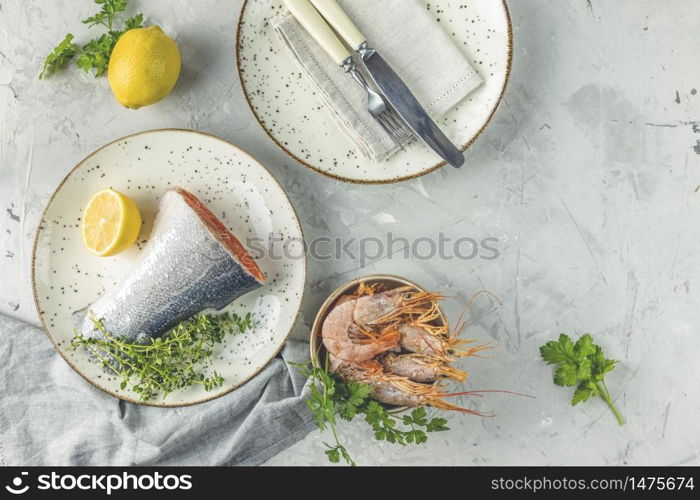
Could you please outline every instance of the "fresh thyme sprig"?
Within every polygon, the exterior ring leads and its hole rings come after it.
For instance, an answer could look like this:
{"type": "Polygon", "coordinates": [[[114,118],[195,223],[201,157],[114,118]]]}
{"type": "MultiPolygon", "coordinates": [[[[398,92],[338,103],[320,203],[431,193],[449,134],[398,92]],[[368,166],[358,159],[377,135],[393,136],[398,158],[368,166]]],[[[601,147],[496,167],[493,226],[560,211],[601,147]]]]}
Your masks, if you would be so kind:
{"type": "Polygon", "coordinates": [[[224,313],[219,315],[198,315],[182,322],[162,337],[151,339],[149,343],[141,344],[130,342],[106,329],[101,319],[92,318],[99,336],[89,338],[76,334],[71,343],[71,348],[84,347],[107,369],[121,378],[121,390],[129,387],[139,395],[141,401],[148,401],[160,395],[164,398],[173,391],[197,384],[203,385],[206,391],[221,386],[224,380],[220,373],[213,371],[209,376],[203,371],[209,362],[214,350],[214,346],[222,342],[227,334],[244,332],[252,327],[252,319],[250,313],[240,316],[234,313],[224,313]]]}
{"type": "Polygon", "coordinates": [[[114,29],[114,22],[118,13],[126,11],[128,0],[94,0],[96,4],[100,5],[101,9],[98,13],[83,20],[82,23],[92,27],[101,26],[108,31],[91,40],[81,48],[72,42],[74,36],[69,33],[53,50],[46,58],[39,78],[43,79],[66,67],[69,62],[77,56],[76,62],[77,66],[87,72],[94,70],[95,77],[101,76],[107,71],[112,50],[123,33],[131,29],[142,27],[143,21],[143,14],[138,14],[126,20],[122,30],[114,29]]]}
{"type": "Polygon", "coordinates": [[[330,430],[334,440],[331,444],[323,442],[327,448],[325,452],[330,462],[339,463],[341,458],[350,466],[356,465],[345,446],[340,442],[336,429],[337,417],[350,422],[358,415],[364,415],[364,419],[372,428],[377,440],[404,445],[425,443],[428,437],[427,433],[449,430],[446,419],[437,417],[428,420],[425,407],[414,408],[409,415],[400,416],[389,413],[384,406],[370,397],[371,389],[369,385],[352,381],[347,383],[328,371],[328,361],[327,356],[323,367],[306,364],[291,363],[298,368],[301,374],[311,380],[311,395],[306,402],[320,431],[330,430]]]}

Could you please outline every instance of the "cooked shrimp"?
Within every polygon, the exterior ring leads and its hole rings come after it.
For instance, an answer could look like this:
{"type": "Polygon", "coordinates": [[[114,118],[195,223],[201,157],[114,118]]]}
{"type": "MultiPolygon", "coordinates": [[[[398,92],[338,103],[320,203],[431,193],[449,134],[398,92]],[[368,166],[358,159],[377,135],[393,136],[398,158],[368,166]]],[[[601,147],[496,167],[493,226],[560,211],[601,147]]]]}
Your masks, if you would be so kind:
{"type": "Polygon", "coordinates": [[[438,356],[446,356],[445,349],[443,345],[445,337],[433,334],[421,327],[408,324],[400,325],[398,329],[401,335],[400,346],[409,352],[418,353],[430,354],[438,356]]]}
{"type": "Polygon", "coordinates": [[[329,353],[329,368],[330,372],[339,374],[343,378],[347,380],[359,380],[376,375],[379,375],[383,373],[383,368],[376,360],[370,360],[359,363],[349,363],[329,353]]]}
{"type": "Polygon", "coordinates": [[[366,326],[388,325],[401,323],[411,318],[431,313],[437,309],[436,301],[442,298],[440,294],[425,292],[419,292],[409,286],[394,289],[390,291],[361,296],[357,300],[357,306],[354,316],[354,321],[358,324],[366,326]]]}
{"type": "Polygon", "coordinates": [[[357,305],[354,312],[353,319],[358,325],[370,326],[379,318],[389,313],[394,310],[400,305],[402,297],[398,289],[387,292],[361,296],[356,299],[357,305]]]}
{"type": "Polygon", "coordinates": [[[490,417],[494,416],[458,406],[445,400],[445,398],[467,395],[481,396],[480,392],[492,392],[490,391],[470,391],[454,393],[446,393],[439,386],[422,384],[405,379],[384,376],[384,378],[373,378],[364,382],[372,387],[371,397],[383,403],[399,406],[416,407],[425,405],[444,410],[450,410],[485,417],[490,417]]]}
{"type": "Polygon", "coordinates": [[[382,403],[398,406],[416,407],[426,405],[445,410],[452,410],[482,416],[492,416],[461,407],[445,401],[445,398],[466,395],[475,395],[479,396],[481,392],[501,392],[499,391],[474,391],[454,393],[447,393],[438,385],[434,384],[430,385],[415,382],[403,377],[383,373],[381,366],[372,361],[366,364],[360,365],[346,362],[331,356],[331,369],[345,380],[365,383],[371,387],[370,397],[382,403]]]}
{"type": "MultiPolygon", "coordinates": [[[[329,353],[330,370],[346,380],[365,383],[371,387],[370,396],[377,401],[391,405],[413,407],[425,405],[483,416],[490,416],[449,403],[446,398],[465,395],[479,396],[489,392],[510,392],[493,390],[448,393],[437,380],[444,378],[460,381],[466,380],[467,372],[448,366],[456,357],[479,356],[481,351],[492,348],[489,344],[466,348],[462,346],[474,341],[457,338],[465,325],[461,317],[453,334],[437,303],[444,297],[440,294],[418,291],[409,286],[386,291],[376,286],[367,286],[361,283],[354,294],[340,299],[325,320],[322,329],[323,342],[329,353]]],[[[470,301],[465,310],[472,304],[478,293],[470,301]]]]}
{"type": "Polygon", "coordinates": [[[355,323],[353,319],[357,300],[348,300],[333,308],[324,321],[322,328],[322,336],[324,344],[329,353],[344,361],[355,363],[361,363],[396,347],[400,336],[397,330],[392,328],[377,333],[370,328],[363,327],[355,323]]]}
{"type": "Polygon", "coordinates": [[[434,328],[428,328],[411,324],[405,324],[398,327],[400,335],[400,346],[407,351],[414,353],[419,353],[426,354],[438,357],[447,362],[454,358],[474,356],[481,357],[478,353],[484,350],[493,348],[488,344],[486,344],[465,349],[458,348],[458,346],[474,342],[473,340],[459,339],[445,334],[440,331],[436,332],[434,328]]]}
{"type": "Polygon", "coordinates": [[[419,353],[401,354],[398,355],[390,353],[383,356],[379,361],[386,373],[392,374],[408,378],[416,382],[433,382],[441,378],[446,378],[459,381],[464,381],[468,374],[462,370],[448,366],[443,359],[438,357],[419,353]]]}

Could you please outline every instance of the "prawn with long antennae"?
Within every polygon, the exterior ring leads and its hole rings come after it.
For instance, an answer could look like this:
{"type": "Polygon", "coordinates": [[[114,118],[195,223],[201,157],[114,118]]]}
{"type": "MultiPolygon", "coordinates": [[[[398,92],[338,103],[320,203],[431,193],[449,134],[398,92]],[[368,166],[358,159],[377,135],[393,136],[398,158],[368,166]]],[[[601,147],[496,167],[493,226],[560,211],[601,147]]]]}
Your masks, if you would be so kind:
{"type": "Polygon", "coordinates": [[[379,362],[387,373],[404,377],[416,382],[433,382],[440,379],[449,379],[459,381],[464,381],[467,377],[467,371],[452,367],[445,363],[443,359],[434,356],[418,353],[396,354],[392,353],[388,353],[379,359],[379,362]]]}
{"type": "Polygon", "coordinates": [[[351,381],[359,382],[369,385],[371,389],[370,396],[374,399],[383,403],[397,406],[414,407],[426,405],[445,410],[449,410],[487,417],[494,416],[458,406],[445,400],[447,398],[468,395],[479,396],[481,392],[490,392],[488,391],[471,391],[452,393],[448,393],[438,384],[424,384],[413,381],[407,378],[385,373],[380,364],[373,361],[367,362],[360,365],[342,361],[330,355],[330,362],[331,370],[341,376],[346,382],[351,381]]]}
{"type": "Polygon", "coordinates": [[[458,321],[458,328],[451,333],[450,326],[439,309],[438,301],[445,299],[442,294],[418,291],[409,286],[386,291],[361,283],[355,294],[341,297],[324,321],[322,328],[323,343],[328,351],[331,370],[345,380],[365,383],[371,387],[370,397],[390,405],[412,407],[427,405],[440,409],[458,411],[483,416],[491,416],[461,407],[445,399],[462,395],[479,396],[488,392],[516,393],[495,390],[481,391],[447,392],[439,381],[446,379],[462,381],[468,376],[465,371],[449,366],[455,358],[471,356],[484,357],[480,352],[494,347],[488,344],[465,348],[461,346],[475,341],[457,338],[465,326],[463,318],[465,312],[482,292],[477,293],[470,299],[458,321]]]}
{"type": "Polygon", "coordinates": [[[469,339],[461,339],[451,336],[433,333],[430,329],[409,324],[400,326],[398,329],[401,336],[399,342],[402,349],[410,352],[431,355],[439,358],[447,362],[451,362],[454,358],[471,357],[486,357],[479,353],[495,347],[489,343],[467,348],[459,347],[476,341],[469,339]]]}
{"type": "Polygon", "coordinates": [[[448,362],[455,358],[472,356],[483,357],[480,352],[493,347],[489,344],[465,348],[460,347],[475,341],[457,338],[466,324],[462,320],[464,313],[473,303],[476,298],[485,291],[479,292],[473,296],[465,307],[458,322],[458,328],[451,335],[449,325],[440,312],[438,302],[445,298],[442,294],[419,291],[407,286],[379,293],[373,287],[361,284],[356,293],[359,297],[353,319],[356,324],[386,332],[397,330],[400,334],[399,347],[408,351],[436,356],[448,362]]]}
{"type": "Polygon", "coordinates": [[[321,333],[325,347],[333,355],[345,361],[360,363],[389,350],[399,349],[400,334],[397,328],[400,323],[415,315],[428,313],[433,307],[438,294],[430,294],[426,292],[417,292],[410,287],[403,287],[377,294],[373,288],[361,285],[359,291],[366,295],[342,297],[324,320],[321,333]]]}
{"type": "MultiPolygon", "coordinates": [[[[381,327],[406,321],[411,317],[421,315],[433,308],[436,301],[442,298],[440,294],[425,292],[420,292],[409,286],[405,286],[388,291],[377,293],[371,288],[368,290],[374,292],[360,296],[356,299],[357,307],[353,319],[358,324],[369,327],[381,327]]],[[[368,287],[359,290],[367,291],[368,287]]]]}
{"type": "Polygon", "coordinates": [[[479,352],[493,348],[489,343],[467,348],[460,347],[474,342],[474,340],[458,338],[464,326],[461,315],[458,328],[451,334],[449,323],[445,320],[441,325],[438,320],[442,318],[437,303],[433,303],[432,307],[407,323],[401,324],[398,328],[401,335],[400,346],[409,352],[426,354],[438,357],[447,362],[451,361],[455,358],[474,356],[479,357],[485,357],[479,352]]]}

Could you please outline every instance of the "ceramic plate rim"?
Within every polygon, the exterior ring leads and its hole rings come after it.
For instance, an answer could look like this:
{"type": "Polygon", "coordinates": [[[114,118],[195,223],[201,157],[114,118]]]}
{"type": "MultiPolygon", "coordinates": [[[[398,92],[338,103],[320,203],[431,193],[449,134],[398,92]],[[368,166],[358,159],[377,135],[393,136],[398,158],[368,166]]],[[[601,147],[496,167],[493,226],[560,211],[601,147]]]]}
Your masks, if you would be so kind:
{"type": "Polygon", "coordinates": [[[284,195],[291,208],[302,239],[304,239],[303,230],[297,212],[286,191],[268,168],[242,148],[229,142],[222,138],[209,133],[181,128],[160,128],[138,132],[114,139],[94,150],[77,163],[65,176],[54,190],[44,208],[36,229],[32,249],[31,272],[32,290],[36,311],[39,318],[42,331],[48,337],[56,351],[71,368],[75,372],[94,387],[120,400],[143,406],[166,408],[172,408],[193,406],[214,400],[231,393],[244,385],[264,370],[286,345],[290,335],[300,316],[305,297],[307,274],[307,258],[305,254],[302,260],[304,284],[295,316],[279,347],[261,367],[248,377],[224,391],[209,397],[187,402],[175,403],[141,401],[113,391],[101,385],[86,375],[61,351],[46,325],[40,309],[37,291],[36,266],[37,247],[40,233],[45,221],[46,214],[57,194],[65,183],[78,168],[95,155],[111,145],[133,137],[152,133],[167,132],[180,132],[197,134],[219,141],[241,153],[265,170],[284,195]]]}
{"type": "MultiPolygon", "coordinates": [[[[246,102],[256,121],[260,127],[265,133],[285,154],[298,163],[311,170],[333,179],[354,184],[376,185],[397,183],[421,177],[430,173],[448,164],[444,161],[428,167],[414,174],[395,178],[379,180],[364,180],[346,177],[325,171],[299,158],[278,141],[265,127],[254,108],[247,90],[243,82],[241,67],[241,53],[240,48],[242,32],[243,15],[250,0],[243,0],[239,13],[236,34],[236,67],[239,84],[243,92],[246,102]]],[[[507,25],[507,42],[508,46],[505,77],[499,95],[493,108],[479,129],[466,143],[458,148],[463,154],[479,137],[491,121],[502,101],[510,79],[513,55],[513,34],[512,21],[506,0],[500,0],[505,14],[507,25]]]]}

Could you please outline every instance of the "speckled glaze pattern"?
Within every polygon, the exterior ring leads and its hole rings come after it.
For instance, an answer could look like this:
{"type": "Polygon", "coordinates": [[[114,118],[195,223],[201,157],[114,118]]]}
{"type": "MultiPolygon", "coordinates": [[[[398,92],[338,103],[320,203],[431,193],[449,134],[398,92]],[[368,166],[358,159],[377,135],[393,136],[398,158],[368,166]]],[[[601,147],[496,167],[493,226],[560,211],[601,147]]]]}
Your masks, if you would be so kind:
{"type": "Polygon", "coordinates": [[[211,367],[225,378],[224,386],[208,392],[197,386],[172,393],[164,400],[153,400],[152,405],[177,406],[198,403],[220,396],[236,388],[260,371],[281,348],[296,319],[302,301],[305,279],[305,261],[302,250],[292,250],[304,240],[295,212],[284,192],[267,170],[241,150],[213,136],[182,130],[156,130],[120,139],[105,146],[86,158],[65,179],[54,194],[42,218],[35,241],[33,279],[35,298],[41,322],[59,352],[73,368],[94,385],[117,397],[138,403],[137,394],[119,388],[119,380],[102,369],[84,351],[68,349],[73,333],[71,312],[82,308],[119,283],[133,268],[148,238],[161,197],[173,186],[182,186],[199,198],[243,242],[255,241],[268,251],[257,262],[269,278],[264,286],[241,297],[230,305],[229,309],[241,314],[251,311],[255,326],[244,334],[229,336],[215,354],[211,367]],[[91,194],[105,187],[111,187],[133,198],[141,209],[144,225],[137,244],[125,253],[109,258],[93,257],[83,245],[79,229],[82,214],[91,194]],[[288,245],[288,252],[270,251],[280,244],[288,245]]]}
{"type": "MultiPolygon", "coordinates": [[[[316,97],[310,84],[277,39],[269,22],[284,9],[282,0],[258,0],[244,2],[239,22],[237,38],[237,58],[240,81],[251,109],[262,127],[278,146],[300,163],[321,173],[341,180],[359,183],[391,183],[424,175],[444,165],[437,155],[420,142],[414,141],[405,151],[379,163],[373,163],[360,155],[333,122],[328,112],[316,97]]],[[[466,54],[472,65],[483,77],[485,83],[437,122],[446,135],[464,151],[470,146],[489,122],[502,97],[509,75],[512,51],[512,32],[508,10],[504,1],[476,0],[466,3],[439,0],[426,3],[426,7],[466,54]]]]}

